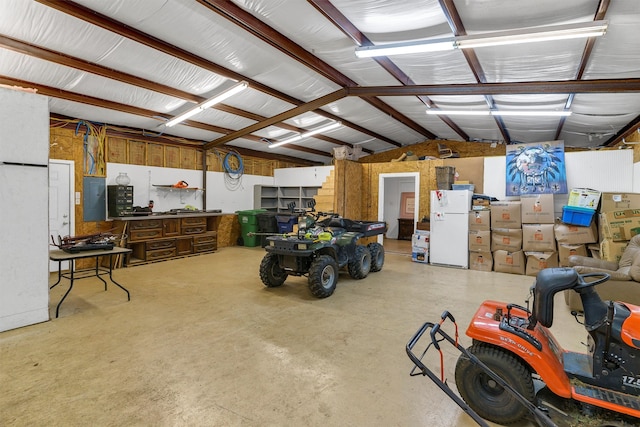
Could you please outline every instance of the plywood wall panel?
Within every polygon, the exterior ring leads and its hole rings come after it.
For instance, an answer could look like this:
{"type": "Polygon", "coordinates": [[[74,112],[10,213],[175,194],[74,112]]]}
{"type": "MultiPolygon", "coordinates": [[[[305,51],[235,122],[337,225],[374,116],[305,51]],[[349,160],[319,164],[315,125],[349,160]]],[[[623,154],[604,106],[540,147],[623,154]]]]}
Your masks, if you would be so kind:
{"type": "Polygon", "coordinates": [[[107,139],[107,145],[106,149],[107,153],[107,161],[113,163],[127,163],[127,141],[125,138],[109,137],[107,139]]]}
{"type": "Polygon", "coordinates": [[[364,219],[361,205],[363,193],[362,169],[361,165],[356,162],[345,160],[345,184],[346,184],[344,197],[345,201],[345,209],[343,215],[344,217],[359,220],[364,219]]]}
{"type": "Polygon", "coordinates": [[[469,157],[471,158],[444,159],[443,162],[444,166],[452,166],[456,168],[457,180],[466,181],[471,181],[469,182],[475,185],[474,192],[482,194],[483,193],[484,165],[484,157],[469,157]]]}
{"type": "Polygon", "coordinates": [[[218,247],[222,247],[235,246],[240,235],[240,227],[237,215],[223,215],[220,219],[217,236],[218,242],[218,247]]]}

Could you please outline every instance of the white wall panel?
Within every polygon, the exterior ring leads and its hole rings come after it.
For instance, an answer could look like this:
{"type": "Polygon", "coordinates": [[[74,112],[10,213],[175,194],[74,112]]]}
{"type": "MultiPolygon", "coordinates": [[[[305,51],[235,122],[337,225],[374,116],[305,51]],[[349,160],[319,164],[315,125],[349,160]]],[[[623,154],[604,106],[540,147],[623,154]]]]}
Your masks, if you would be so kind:
{"type": "MultiPolygon", "coordinates": [[[[575,188],[590,188],[605,192],[617,191],[622,192],[640,192],[640,180],[640,164],[633,164],[633,150],[609,150],[607,151],[590,151],[565,153],[565,157],[568,189],[575,188]],[[634,173],[637,168],[639,173],[634,173]]],[[[505,196],[506,185],[505,181],[506,171],[506,161],[504,156],[486,157],[484,167],[484,186],[485,194],[501,200],[518,199],[505,196]]],[[[568,194],[559,194],[554,197],[556,216],[561,216],[562,206],[567,204],[568,194]]]]}
{"type": "Polygon", "coordinates": [[[633,192],[637,192],[636,193],[640,192],[640,163],[634,163],[633,168],[633,192]]]}
{"type": "Polygon", "coordinates": [[[206,193],[201,191],[168,190],[154,187],[154,184],[165,185],[173,184],[181,180],[186,181],[190,187],[203,188],[202,171],[173,168],[167,168],[111,163],[107,163],[107,185],[115,184],[115,179],[119,172],[126,172],[131,180],[130,185],[134,185],[134,206],[147,206],[149,200],[154,200],[154,212],[161,212],[183,208],[188,205],[202,210],[204,197],[206,197],[206,206],[208,210],[219,209],[226,213],[232,213],[238,210],[249,210],[254,209],[254,185],[274,185],[274,177],[244,174],[237,183],[228,183],[223,172],[207,172],[207,186],[206,193]]]}
{"type": "Polygon", "coordinates": [[[278,169],[274,169],[274,181],[276,186],[316,186],[320,187],[334,168],[333,166],[320,166],[316,167],[302,167],[278,169]]]}

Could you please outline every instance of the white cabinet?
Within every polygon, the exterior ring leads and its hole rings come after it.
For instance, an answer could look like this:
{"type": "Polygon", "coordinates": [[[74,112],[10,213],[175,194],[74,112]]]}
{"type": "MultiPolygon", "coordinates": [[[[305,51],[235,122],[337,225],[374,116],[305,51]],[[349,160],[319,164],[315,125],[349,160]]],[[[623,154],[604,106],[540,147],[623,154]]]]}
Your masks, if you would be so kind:
{"type": "Polygon", "coordinates": [[[319,187],[295,186],[274,186],[254,185],[254,209],[263,209],[274,212],[281,212],[290,210],[290,205],[295,202],[295,208],[307,208],[310,202],[317,193],[319,187]]]}

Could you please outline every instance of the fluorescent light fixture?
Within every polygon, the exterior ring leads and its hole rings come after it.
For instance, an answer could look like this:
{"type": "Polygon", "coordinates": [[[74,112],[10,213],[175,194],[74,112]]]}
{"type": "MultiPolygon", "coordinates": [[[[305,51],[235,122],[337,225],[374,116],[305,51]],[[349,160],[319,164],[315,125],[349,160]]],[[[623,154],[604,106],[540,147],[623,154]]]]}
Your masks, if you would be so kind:
{"type": "Polygon", "coordinates": [[[455,38],[449,38],[445,39],[437,39],[421,41],[388,44],[377,46],[368,46],[356,48],[355,53],[358,58],[382,56],[387,56],[403,54],[410,54],[431,52],[448,51],[456,49],[456,42],[455,38]]]}
{"type": "Polygon", "coordinates": [[[549,26],[531,29],[523,29],[486,33],[478,35],[463,36],[451,38],[445,38],[389,44],[377,46],[368,46],[355,48],[355,55],[360,58],[364,57],[385,56],[400,54],[433,52],[460,49],[494,46],[547,41],[602,36],[607,32],[608,21],[601,20],[584,23],[580,23],[556,26],[549,26]]]}
{"type": "Polygon", "coordinates": [[[335,129],[341,126],[341,122],[333,122],[333,123],[313,129],[295,136],[270,144],[269,143],[269,148],[274,148],[286,144],[298,141],[311,136],[324,132],[335,129]]]}
{"type": "Polygon", "coordinates": [[[485,116],[490,116],[490,110],[447,110],[431,109],[426,110],[428,115],[462,115],[485,116]]]}
{"type": "Polygon", "coordinates": [[[250,85],[245,81],[241,81],[228,89],[206,100],[185,112],[174,117],[165,123],[165,127],[171,127],[193,116],[214,105],[219,103],[228,98],[244,90],[250,85]]]}
{"type": "Polygon", "coordinates": [[[566,110],[554,110],[550,111],[536,110],[507,111],[501,110],[448,110],[430,109],[426,111],[428,115],[444,115],[448,116],[453,115],[482,116],[540,116],[563,117],[570,116],[573,112],[566,110]]]}
{"type": "Polygon", "coordinates": [[[565,117],[570,116],[573,112],[566,110],[554,110],[550,111],[491,111],[491,115],[496,116],[537,116],[544,117],[542,116],[559,117],[565,117]]]}
{"type": "Polygon", "coordinates": [[[530,29],[526,33],[521,30],[515,30],[478,35],[457,37],[456,41],[457,47],[461,49],[527,43],[559,40],[581,38],[595,37],[604,35],[607,29],[608,21],[594,21],[587,23],[583,23],[555,26],[542,27],[537,29],[530,29]]]}

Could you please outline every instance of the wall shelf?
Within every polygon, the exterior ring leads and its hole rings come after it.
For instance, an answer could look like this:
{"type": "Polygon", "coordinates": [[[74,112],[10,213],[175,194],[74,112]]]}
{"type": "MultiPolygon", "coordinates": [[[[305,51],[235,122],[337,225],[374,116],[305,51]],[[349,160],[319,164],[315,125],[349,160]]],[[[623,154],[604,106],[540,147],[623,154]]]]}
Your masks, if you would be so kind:
{"type": "Polygon", "coordinates": [[[180,202],[185,203],[184,199],[187,194],[193,193],[194,198],[195,198],[204,193],[205,189],[194,187],[175,187],[171,185],[159,185],[153,184],[156,190],[156,192],[164,198],[166,198],[169,194],[174,192],[180,195],[180,202]]]}
{"type": "Polygon", "coordinates": [[[274,186],[254,185],[254,209],[264,209],[273,212],[282,212],[289,211],[288,204],[295,203],[295,208],[306,208],[308,204],[314,197],[317,193],[320,187],[296,186],[274,186]]]}

